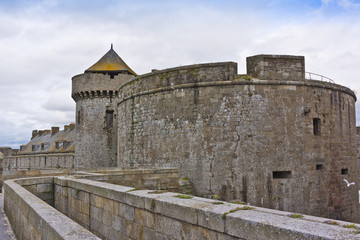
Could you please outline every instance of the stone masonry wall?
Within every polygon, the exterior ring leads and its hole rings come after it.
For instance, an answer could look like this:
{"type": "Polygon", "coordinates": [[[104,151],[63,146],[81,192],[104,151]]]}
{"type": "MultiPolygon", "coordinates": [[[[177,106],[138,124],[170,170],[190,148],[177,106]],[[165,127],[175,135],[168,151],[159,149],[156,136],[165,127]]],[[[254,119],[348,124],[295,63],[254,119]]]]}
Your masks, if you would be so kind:
{"type": "Polygon", "coordinates": [[[32,189],[34,193],[41,197],[44,190],[53,179],[54,178],[50,177],[45,179],[41,178],[26,179],[17,181],[9,180],[4,184],[4,211],[9,220],[11,225],[18,240],[42,239],[46,240],[55,239],[85,239],[94,240],[99,238],[78,224],[59,212],[48,204],[37,197],[18,184],[23,184],[32,189]]]}
{"type": "Polygon", "coordinates": [[[180,186],[179,185],[179,169],[175,168],[160,168],[156,169],[128,169],[120,170],[116,169],[112,170],[95,171],[95,173],[87,172],[83,173],[86,175],[81,175],[77,176],[77,178],[94,180],[104,182],[141,189],[165,190],[172,191],[178,191],[180,186]]]}
{"type": "Polygon", "coordinates": [[[129,81],[119,89],[118,122],[118,166],[147,168],[156,167],[179,167],[181,176],[187,177],[193,182],[196,194],[210,198],[216,195],[221,199],[240,199],[253,205],[351,221],[359,221],[358,193],[356,188],[346,187],[343,178],[353,181],[358,177],[355,126],[355,94],[347,88],[334,84],[316,81],[290,81],[260,80],[245,76],[236,76],[236,67],[232,62],[215,65],[196,65],[155,72],[129,81]]]}
{"type": "Polygon", "coordinates": [[[83,179],[76,179],[65,177],[55,177],[55,207],[60,202],[65,203],[68,216],[81,224],[82,228],[59,212],[52,208],[23,188],[19,185],[40,184],[53,181],[51,176],[48,181],[40,178],[15,180],[10,180],[5,183],[5,211],[19,239],[34,239],[38,238],[47,239],[98,239],[85,229],[85,227],[102,239],[291,239],[358,239],[353,229],[345,227],[352,223],[339,221],[335,222],[328,219],[309,216],[304,216],[300,219],[292,218],[290,213],[256,207],[252,207],[196,197],[179,198],[185,196],[170,192],[158,192],[146,190],[142,190],[83,179]]]}
{"type": "Polygon", "coordinates": [[[359,169],[359,173],[360,171],[360,127],[356,127],[357,139],[357,153],[358,159],[359,169]]]}
{"type": "Polygon", "coordinates": [[[73,77],[72,82],[72,96],[76,103],[76,130],[75,163],[76,168],[114,167],[117,165],[117,154],[116,150],[117,146],[117,131],[115,107],[117,95],[118,86],[133,76],[125,74],[115,75],[112,79],[110,75],[96,73],[86,73],[73,77]]]}
{"type": "Polygon", "coordinates": [[[297,81],[305,81],[305,65],[304,56],[273,55],[257,55],[255,56],[247,57],[246,61],[247,63],[247,74],[253,77],[265,80],[278,80],[282,81],[286,80],[297,81]]]}
{"type": "Polygon", "coordinates": [[[3,182],[8,179],[36,176],[60,175],[67,174],[68,169],[73,169],[74,165],[74,154],[69,154],[65,153],[63,154],[44,154],[24,155],[8,156],[1,160],[0,161],[0,169],[3,171],[0,171],[0,190],[3,182]]]}
{"type": "Polygon", "coordinates": [[[46,169],[57,169],[61,168],[70,169],[74,168],[74,154],[70,153],[63,154],[47,154],[25,155],[21,155],[5,157],[3,163],[4,172],[10,172],[20,170],[46,169]]]}
{"type": "Polygon", "coordinates": [[[3,182],[2,178],[3,180],[2,174],[3,176],[3,160],[4,156],[0,151],[0,194],[2,191],[2,187],[3,185],[2,180],[3,182]]]}

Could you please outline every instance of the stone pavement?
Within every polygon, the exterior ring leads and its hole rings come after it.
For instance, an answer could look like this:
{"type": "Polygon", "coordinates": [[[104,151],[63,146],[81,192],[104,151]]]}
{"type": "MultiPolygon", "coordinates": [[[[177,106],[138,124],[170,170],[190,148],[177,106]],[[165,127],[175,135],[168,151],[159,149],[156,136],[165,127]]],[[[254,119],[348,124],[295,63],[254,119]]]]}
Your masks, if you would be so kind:
{"type": "Polygon", "coordinates": [[[15,238],[12,230],[7,218],[6,217],[4,213],[3,208],[4,202],[3,193],[0,193],[0,239],[3,240],[16,240],[16,238],[15,238]]]}

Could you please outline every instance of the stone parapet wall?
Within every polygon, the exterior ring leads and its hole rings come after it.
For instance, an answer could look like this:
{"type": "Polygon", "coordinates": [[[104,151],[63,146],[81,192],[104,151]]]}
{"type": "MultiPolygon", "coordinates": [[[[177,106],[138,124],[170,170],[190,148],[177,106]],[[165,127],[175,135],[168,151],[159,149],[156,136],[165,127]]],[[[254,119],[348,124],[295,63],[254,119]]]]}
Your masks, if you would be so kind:
{"type": "Polygon", "coordinates": [[[57,169],[61,168],[72,169],[74,166],[74,153],[65,153],[63,154],[47,154],[21,155],[5,157],[3,163],[4,173],[9,172],[20,170],[46,169],[57,169]]]}
{"type": "Polygon", "coordinates": [[[61,175],[67,174],[69,169],[73,169],[74,163],[74,153],[65,153],[63,154],[42,154],[22,155],[10,156],[4,157],[4,159],[0,161],[0,193],[1,191],[3,181],[9,179],[27,177],[38,176],[61,175]]]}
{"type": "Polygon", "coordinates": [[[4,197],[4,210],[8,218],[18,240],[42,239],[46,240],[55,239],[100,239],[86,229],[82,227],[77,223],[73,221],[31,193],[19,184],[24,184],[29,186],[29,180],[33,186],[42,186],[33,188],[34,192],[43,190],[46,182],[52,181],[52,176],[46,179],[38,178],[17,181],[9,180],[5,183],[4,188],[5,192],[4,197]]]}
{"type": "Polygon", "coordinates": [[[83,175],[78,175],[80,172],[79,171],[75,173],[77,178],[82,179],[87,179],[91,180],[104,182],[141,189],[165,190],[172,191],[179,191],[179,169],[175,168],[159,168],[157,169],[114,169],[85,171],[83,175]]]}
{"type": "Polygon", "coordinates": [[[289,212],[279,211],[256,207],[249,210],[242,209],[244,205],[230,203],[196,197],[180,198],[177,193],[167,192],[160,193],[152,190],[142,190],[84,179],[75,179],[67,177],[49,177],[48,180],[41,178],[10,180],[5,182],[5,211],[19,239],[29,239],[29,236],[42,237],[42,239],[58,239],[53,236],[55,230],[60,235],[60,239],[97,239],[86,230],[86,228],[103,239],[263,239],[359,239],[353,228],[348,228],[352,223],[304,215],[300,218],[291,218],[289,212]],[[44,189],[43,184],[54,181],[55,197],[55,207],[83,226],[83,229],[74,222],[36,197],[19,185],[37,185],[33,189],[44,189]],[[74,238],[68,235],[73,230],[74,238]]]}
{"type": "Polygon", "coordinates": [[[276,55],[257,55],[246,58],[247,66],[247,74],[254,77],[264,80],[268,80],[293,81],[305,81],[305,60],[303,56],[276,55]]]}
{"type": "Polygon", "coordinates": [[[233,62],[223,62],[219,63],[200,64],[171,68],[159,71],[155,70],[151,73],[145,74],[130,80],[122,85],[120,86],[119,93],[120,100],[123,101],[129,98],[138,95],[156,93],[157,90],[162,91],[175,86],[181,85],[185,87],[188,86],[193,86],[199,83],[209,83],[219,81],[227,81],[235,79],[237,75],[237,63],[233,62]],[[161,89],[165,87],[165,89],[161,90],[161,89]]]}

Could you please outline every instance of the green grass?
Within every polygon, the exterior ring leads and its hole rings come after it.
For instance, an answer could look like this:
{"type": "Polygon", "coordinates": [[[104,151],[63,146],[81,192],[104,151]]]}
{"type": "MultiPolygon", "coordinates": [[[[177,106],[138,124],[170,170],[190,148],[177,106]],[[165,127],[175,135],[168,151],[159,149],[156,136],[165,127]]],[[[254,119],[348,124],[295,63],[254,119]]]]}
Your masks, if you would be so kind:
{"type": "Polygon", "coordinates": [[[167,192],[167,190],[156,190],[148,192],[148,194],[159,194],[167,192]]]}
{"type": "Polygon", "coordinates": [[[188,195],[179,194],[175,196],[173,197],[175,197],[183,199],[191,199],[192,197],[188,195]]]}
{"type": "Polygon", "coordinates": [[[346,224],[348,225],[343,225],[343,227],[348,228],[358,229],[356,228],[358,227],[354,224],[346,224]]]}
{"type": "Polygon", "coordinates": [[[129,192],[141,190],[140,188],[136,188],[132,189],[125,192],[129,192]]]}
{"type": "Polygon", "coordinates": [[[324,223],[335,225],[338,225],[339,223],[333,220],[326,220],[328,221],[324,221],[324,223]]]}
{"type": "Polygon", "coordinates": [[[294,213],[292,213],[288,215],[289,217],[294,218],[303,218],[304,216],[300,214],[294,213]]]}
{"type": "Polygon", "coordinates": [[[246,203],[242,201],[238,200],[232,200],[234,201],[229,201],[229,203],[238,204],[242,205],[246,205],[246,203]]]}
{"type": "Polygon", "coordinates": [[[256,208],[249,206],[242,206],[244,207],[239,207],[235,209],[233,209],[228,212],[226,212],[222,214],[222,218],[225,219],[227,215],[227,214],[243,210],[252,210],[256,208]]]}

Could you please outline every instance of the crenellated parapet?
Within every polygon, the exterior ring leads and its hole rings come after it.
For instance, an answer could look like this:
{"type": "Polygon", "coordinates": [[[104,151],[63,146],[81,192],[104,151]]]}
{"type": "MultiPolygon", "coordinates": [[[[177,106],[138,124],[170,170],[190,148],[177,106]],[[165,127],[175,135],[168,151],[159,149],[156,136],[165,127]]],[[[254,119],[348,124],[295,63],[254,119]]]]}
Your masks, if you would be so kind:
{"type": "Polygon", "coordinates": [[[117,97],[118,93],[118,91],[110,90],[104,90],[102,91],[87,91],[74,93],[72,96],[75,102],[76,101],[83,99],[103,98],[112,98],[117,97]]]}
{"type": "Polygon", "coordinates": [[[97,73],[85,73],[72,77],[72,98],[76,101],[81,99],[94,98],[112,98],[117,96],[117,91],[119,86],[123,83],[132,78],[133,78],[133,75],[123,74],[112,76],[107,74],[97,73]]]}

